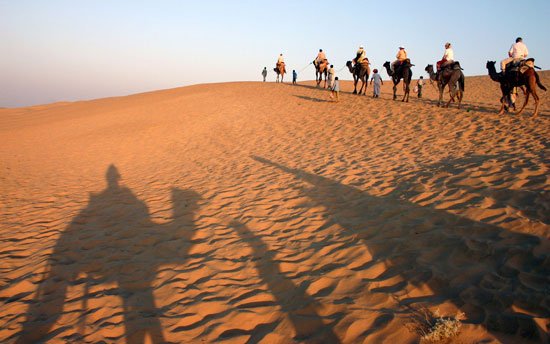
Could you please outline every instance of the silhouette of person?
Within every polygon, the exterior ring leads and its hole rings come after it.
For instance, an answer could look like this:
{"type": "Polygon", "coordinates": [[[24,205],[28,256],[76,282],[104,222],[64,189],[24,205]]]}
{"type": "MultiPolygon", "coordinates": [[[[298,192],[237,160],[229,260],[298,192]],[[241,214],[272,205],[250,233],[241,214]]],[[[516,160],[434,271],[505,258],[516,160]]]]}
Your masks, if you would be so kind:
{"type": "MultiPolygon", "coordinates": [[[[86,313],[89,286],[114,282],[117,286],[116,294],[122,299],[126,343],[142,343],[148,335],[153,343],[165,343],[159,318],[160,312],[155,303],[152,287],[159,266],[170,263],[183,263],[190,246],[190,241],[193,235],[193,214],[197,208],[198,194],[189,190],[172,189],[172,197],[174,217],[171,223],[160,225],[151,221],[149,211],[145,203],[137,198],[130,189],[119,184],[121,177],[115,165],[110,165],[106,172],[107,188],[98,194],[91,194],[87,207],[76,216],[59,238],[48,261],[48,269],[27,312],[27,317],[17,343],[29,343],[41,340],[48,334],[57,320],[62,314],[68,287],[81,283],[84,274],[84,294],[82,298],[82,308],[86,313]],[[179,244],[177,251],[172,244],[176,240],[179,244]]],[[[85,315],[81,314],[80,322],[85,321],[85,315]]]]}

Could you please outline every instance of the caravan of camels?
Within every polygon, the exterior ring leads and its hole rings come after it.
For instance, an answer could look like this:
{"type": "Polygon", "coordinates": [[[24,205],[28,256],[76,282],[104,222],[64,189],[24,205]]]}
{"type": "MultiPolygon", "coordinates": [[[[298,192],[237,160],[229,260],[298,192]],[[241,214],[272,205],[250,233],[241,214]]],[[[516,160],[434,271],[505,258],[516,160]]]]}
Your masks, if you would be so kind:
{"type": "MultiPolygon", "coordinates": [[[[537,86],[546,92],[546,88],[540,81],[539,76],[535,70],[540,68],[534,65],[534,58],[527,58],[528,54],[527,48],[519,36],[508,52],[509,57],[501,62],[501,72],[497,72],[495,67],[496,61],[487,61],[486,67],[492,80],[500,84],[501,93],[499,115],[510,109],[516,110],[515,101],[520,89],[525,97],[524,102],[520,109],[516,111],[517,116],[522,113],[531,95],[535,102],[535,108],[533,116],[537,116],[539,109],[539,97],[536,91],[537,86]]],[[[441,60],[437,62],[435,70],[433,64],[428,64],[424,70],[428,75],[431,83],[436,82],[439,94],[438,107],[443,103],[444,90],[448,85],[449,99],[445,105],[446,108],[454,101],[460,109],[465,90],[465,79],[460,62],[454,60],[454,54],[451,44],[447,42],[445,46],[445,51],[441,60]]],[[[395,61],[391,62],[387,61],[382,65],[393,83],[393,100],[397,100],[397,86],[403,80],[403,102],[409,102],[410,86],[413,74],[411,69],[414,65],[408,57],[404,47],[400,46],[395,61]]],[[[345,66],[353,76],[354,88],[353,94],[365,95],[371,72],[370,63],[363,46],[360,46],[354,59],[346,62],[345,66]],[[357,91],[357,84],[361,80],[361,86],[357,91]]],[[[320,49],[316,59],[306,66],[313,64],[315,68],[315,80],[319,88],[324,76],[324,83],[323,88],[327,87],[331,88],[334,83],[335,72],[322,49],[320,49]]],[[[286,69],[283,54],[279,54],[274,70],[277,75],[276,82],[282,82],[286,69]]],[[[296,76],[294,74],[293,83],[295,83],[296,76]]]]}

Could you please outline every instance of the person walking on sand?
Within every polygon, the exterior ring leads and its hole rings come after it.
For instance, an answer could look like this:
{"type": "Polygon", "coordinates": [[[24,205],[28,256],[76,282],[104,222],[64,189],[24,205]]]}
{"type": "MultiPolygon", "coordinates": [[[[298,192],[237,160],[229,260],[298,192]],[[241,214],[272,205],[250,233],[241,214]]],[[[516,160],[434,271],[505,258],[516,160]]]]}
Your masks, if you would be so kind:
{"type": "Polygon", "coordinates": [[[261,74],[262,74],[263,78],[263,82],[266,82],[267,70],[265,66],[264,68],[261,74]]]}
{"type": "Polygon", "coordinates": [[[333,65],[330,65],[330,68],[328,70],[328,87],[330,90],[334,82],[335,75],[335,71],[333,65]]]}
{"type": "Polygon", "coordinates": [[[338,77],[335,77],[334,83],[331,90],[330,98],[331,100],[335,98],[335,102],[339,102],[339,92],[340,90],[339,81],[338,77]]]}
{"type": "Polygon", "coordinates": [[[418,98],[422,98],[422,90],[424,85],[424,81],[423,76],[420,76],[419,80],[417,81],[416,88],[417,93],[418,97],[418,98]]]}
{"type": "Polygon", "coordinates": [[[292,72],[293,78],[292,84],[294,85],[297,84],[297,73],[294,69],[292,72]]]}
{"type": "Polygon", "coordinates": [[[373,91],[373,98],[377,98],[381,95],[380,94],[381,85],[383,85],[383,81],[379,73],[378,74],[378,69],[374,69],[373,71],[373,75],[371,79],[371,84],[374,84],[373,91]]]}

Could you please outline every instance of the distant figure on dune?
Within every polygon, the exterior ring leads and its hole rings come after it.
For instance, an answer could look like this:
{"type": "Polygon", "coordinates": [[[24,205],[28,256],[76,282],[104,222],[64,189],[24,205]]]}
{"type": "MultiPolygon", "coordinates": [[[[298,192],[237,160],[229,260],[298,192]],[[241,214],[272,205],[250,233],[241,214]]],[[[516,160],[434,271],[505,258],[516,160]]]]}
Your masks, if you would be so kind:
{"type": "Polygon", "coordinates": [[[293,79],[292,83],[295,84],[297,83],[297,73],[294,69],[293,72],[293,79]]]}
{"type": "Polygon", "coordinates": [[[97,291],[100,284],[115,284],[116,288],[110,291],[110,295],[118,295],[123,303],[120,313],[123,317],[126,343],[144,343],[148,336],[151,343],[166,343],[159,318],[161,311],[155,304],[153,285],[159,267],[166,264],[185,263],[194,233],[194,216],[200,196],[195,191],[172,189],[174,216],[172,222],[167,224],[157,224],[152,221],[146,204],[137,198],[131,190],[119,184],[121,177],[116,167],[111,164],[107,171],[107,188],[98,194],[91,194],[88,205],[72,221],[59,238],[48,261],[48,268],[29,307],[25,321],[17,343],[33,343],[45,340],[58,320],[64,313],[64,304],[80,302],[82,311],[75,324],[68,324],[79,328],[73,342],[85,342],[86,313],[92,312],[87,300],[98,295],[90,296],[90,285],[97,291]],[[75,285],[84,291],[79,295],[73,297],[75,285]]]}
{"type": "Polygon", "coordinates": [[[267,70],[265,66],[264,68],[261,74],[262,74],[263,78],[263,82],[266,82],[267,70]]]}
{"type": "Polygon", "coordinates": [[[417,82],[416,88],[417,90],[417,94],[418,98],[422,98],[422,90],[424,85],[424,81],[423,76],[420,76],[418,81],[417,82]]]}
{"type": "Polygon", "coordinates": [[[369,78],[370,72],[370,66],[369,59],[365,56],[367,55],[362,44],[356,53],[356,57],[351,60],[346,62],[346,65],[353,76],[354,84],[354,89],[353,94],[365,95],[368,85],[369,78]],[[362,83],[358,93],[357,89],[357,85],[360,79],[362,83]]]}
{"type": "Polygon", "coordinates": [[[371,84],[373,84],[373,98],[377,98],[381,95],[380,94],[381,85],[383,85],[383,81],[380,75],[379,73],[378,75],[378,69],[374,69],[372,78],[371,79],[371,84]]]}
{"type": "Polygon", "coordinates": [[[283,54],[281,53],[278,58],[276,63],[276,67],[274,69],[277,75],[276,82],[279,82],[279,76],[280,78],[280,82],[283,82],[284,75],[286,72],[286,68],[283,56],[283,54]]]}
{"type": "Polygon", "coordinates": [[[317,87],[319,87],[322,80],[324,74],[325,80],[325,82],[323,88],[326,88],[327,84],[327,79],[329,63],[325,54],[322,49],[319,49],[319,52],[313,63],[315,67],[316,73],[316,77],[317,87]]]}
{"type": "Polygon", "coordinates": [[[339,102],[339,94],[340,88],[339,81],[338,77],[335,77],[335,80],[333,86],[331,90],[330,99],[336,98],[334,99],[336,100],[334,101],[339,102]]]}
{"type": "Polygon", "coordinates": [[[331,89],[333,84],[334,84],[335,76],[335,72],[334,67],[331,63],[329,70],[328,68],[328,88],[331,89]]]}

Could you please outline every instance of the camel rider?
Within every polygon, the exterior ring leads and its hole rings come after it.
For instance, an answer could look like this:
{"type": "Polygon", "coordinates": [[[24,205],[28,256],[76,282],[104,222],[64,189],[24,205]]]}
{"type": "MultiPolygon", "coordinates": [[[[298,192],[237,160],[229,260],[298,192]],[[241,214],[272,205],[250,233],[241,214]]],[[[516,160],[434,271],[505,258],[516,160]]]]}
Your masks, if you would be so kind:
{"type": "Polygon", "coordinates": [[[526,45],[523,42],[521,37],[518,37],[508,52],[509,57],[501,61],[501,71],[505,72],[505,68],[507,64],[513,61],[517,63],[522,60],[527,58],[528,54],[528,50],[526,45]]]}
{"type": "Polygon", "coordinates": [[[449,42],[448,41],[445,45],[445,51],[443,56],[441,60],[436,63],[437,69],[438,72],[454,62],[454,52],[449,42]]]}
{"type": "Polygon", "coordinates": [[[281,53],[278,58],[277,60],[276,67],[277,68],[282,64],[284,64],[284,61],[283,54],[281,53]]]}
{"type": "Polygon", "coordinates": [[[325,54],[322,49],[319,49],[319,54],[318,52],[317,56],[314,61],[314,64],[316,67],[325,60],[327,59],[325,54]]]}
{"type": "Polygon", "coordinates": [[[362,63],[365,58],[366,60],[366,51],[365,51],[363,46],[361,45],[358,50],[356,54],[356,56],[355,60],[356,64],[358,64],[362,63]]]}
{"type": "Polygon", "coordinates": [[[391,67],[392,71],[395,71],[396,67],[400,66],[406,59],[407,61],[407,54],[404,46],[402,44],[400,47],[399,45],[399,50],[396,56],[396,60],[392,62],[391,67]]]}

